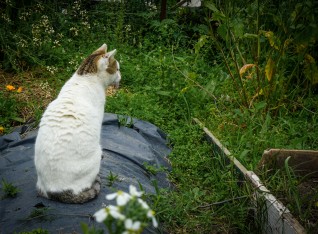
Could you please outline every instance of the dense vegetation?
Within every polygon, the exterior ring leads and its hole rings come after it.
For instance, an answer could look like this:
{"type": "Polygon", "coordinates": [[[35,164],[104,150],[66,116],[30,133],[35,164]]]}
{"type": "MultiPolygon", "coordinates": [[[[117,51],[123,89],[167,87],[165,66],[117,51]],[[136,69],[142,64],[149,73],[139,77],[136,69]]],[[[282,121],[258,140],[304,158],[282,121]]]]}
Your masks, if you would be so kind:
{"type": "MultiPolygon", "coordinates": [[[[117,58],[121,65],[122,77],[121,88],[107,99],[106,111],[128,115],[152,122],[168,133],[173,153],[169,156],[173,167],[170,177],[176,188],[174,191],[161,191],[154,198],[154,206],[164,229],[174,233],[211,233],[215,232],[244,233],[258,232],[260,227],[249,215],[252,208],[249,202],[250,192],[247,186],[238,186],[238,179],[231,165],[226,165],[220,156],[211,154],[211,148],[202,138],[202,130],[191,121],[193,117],[199,118],[247,168],[254,169],[261,157],[263,151],[268,148],[318,149],[318,104],[317,87],[318,83],[317,52],[318,29],[317,24],[318,7],[317,2],[308,0],[300,3],[296,0],[274,1],[204,1],[204,6],[195,9],[175,7],[176,1],[168,1],[167,19],[160,21],[160,1],[77,1],[70,3],[59,1],[19,1],[7,0],[0,3],[0,63],[0,132],[7,133],[15,126],[34,120],[38,121],[48,103],[56,96],[64,82],[69,78],[84,57],[106,42],[110,48],[118,49],[117,58]]],[[[314,227],[315,223],[308,226],[308,230],[314,227]]]]}

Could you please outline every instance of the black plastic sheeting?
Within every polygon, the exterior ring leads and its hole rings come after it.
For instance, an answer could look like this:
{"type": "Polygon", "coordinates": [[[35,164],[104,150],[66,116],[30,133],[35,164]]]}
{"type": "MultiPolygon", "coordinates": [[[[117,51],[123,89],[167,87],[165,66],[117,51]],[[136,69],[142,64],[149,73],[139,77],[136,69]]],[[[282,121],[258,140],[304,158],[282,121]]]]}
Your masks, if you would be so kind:
{"type": "MultiPolygon", "coordinates": [[[[5,136],[0,137],[0,179],[17,186],[20,191],[15,198],[7,198],[0,200],[0,233],[4,234],[25,231],[30,231],[39,228],[47,230],[51,233],[71,233],[73,232],[82,233],[80,225],[82,222],[97,228],[104,228],[103,224],[98,224],[91,216],[104,205],[113,204],[115,201],[109,201],[105,199],[105,195],[118,190],[122,190],[128,192],[128,186],[131,184],[137,187],[141,184],[145,192],[155,194],[154,180],[159,188],[170,188],[170,184],[168,180],[165,172],[151,173],[145,168],[145,163],[159,168],[164,167],[170,170],[170,166],[167,160],[167,156],[171,151],[167,145],[166,136],[162,131],[152,124],[144,121],[127,117],[107,113],[104,117],[101,136],[101,144],[103,151],[100,174],[102,181],[102,186],[101,191],[97,198],[86,203],[82,204],[66,204],[46,199],[38,196],[36,190],[36,174],[33,157],[34,157],[34,147],[36,136],[36,131],[29,133],[26,138],[21,139],[19,133],[15,132],[5,136]],[[107,178],[111,173],[119,177],[111,187],[107,178]],[[120,126],[119,122],[126,122],[126,126],[120,126]]],[[[156,233],[155,228],[147,228],[144,233],[156,233]]],[[[1,190],[0,196],[3,195],[2,183],[1,190]]]]}

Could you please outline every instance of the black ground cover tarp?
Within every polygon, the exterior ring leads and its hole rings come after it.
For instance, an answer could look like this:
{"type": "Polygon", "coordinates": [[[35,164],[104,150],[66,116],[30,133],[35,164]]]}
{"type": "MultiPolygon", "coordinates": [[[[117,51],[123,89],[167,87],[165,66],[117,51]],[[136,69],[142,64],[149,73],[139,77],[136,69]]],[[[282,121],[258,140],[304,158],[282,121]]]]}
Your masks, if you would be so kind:
{"type": "MultiPolygon", "coordinates": [[[[101,228],[104,226],[96,223],[91,216],[103,206],[114,202],[105,200],[105,195],[118,190],[128,191],[128,186],[131,184],[139,188],[139,183],[141,184],[146,193],[155,193],[155,189],[153,181],[157,181],[158,188],[169,188],[170,186],[165,172],[151,173],[144,164],[152,165],[158,168],[163,167],[170,169],[167,157],[170,151],[166,144],[165,134],[153,124],[140,120],[123,117],[118,118],[118,116],[113,114],[105,114],[103,122],[101,141],[103,152],[100,174],[102,181],[102,187],[99,196],[95,199],[84,204],[66,204],[53,201],[37,196],[36,187],[36,173],[33,159],[34,155],[34,147],[36,136],[36,131],[29,133],[27,137],[22,140],[17,132],[6,136],[0,137],[0,179],[17,186],[20,191],[16,198],[7,198],[0,200],[0,233],[3,234],[34,230],[40,228],[48,230],[52,233],[81,233],[80,223],[84,222],[91,226],[101,228]],[[110,187],[108,177],[111,173],[119,178],[110,187]],[[119,122],[127,122],[129,126],[120,126],[119,122]]],[[[148,234],[156,231],[151,228],[144,231],[148,234]]],[[[3,195],[2,185],[0,185],[1,189],[0,196],[3,195]]]]}

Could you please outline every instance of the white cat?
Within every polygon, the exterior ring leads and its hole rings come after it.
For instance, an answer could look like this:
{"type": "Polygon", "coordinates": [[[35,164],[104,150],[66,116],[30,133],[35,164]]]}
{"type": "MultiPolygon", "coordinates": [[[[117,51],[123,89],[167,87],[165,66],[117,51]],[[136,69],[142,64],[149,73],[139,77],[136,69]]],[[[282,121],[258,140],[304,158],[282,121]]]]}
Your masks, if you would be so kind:
{"type": "Polygon", "coordinates": [[[102,46],[85,59],[78,69],[62,88],[58,96],[47,108],[42,117],[35,145],[35,164],[38,178],[37,183],[37,189],[40,195],[55,200],[68,203],[83,203],[97,196],[100,190],[100,179],[98,175],[99,171],[102,152],[100,144],[100,135],[105,103],[105,89],[110,85],[114,85],[118,86],[121,76],[119,69],[119,64],[114,58],[116,50],[108,52],[106,44],[102,46]]]}

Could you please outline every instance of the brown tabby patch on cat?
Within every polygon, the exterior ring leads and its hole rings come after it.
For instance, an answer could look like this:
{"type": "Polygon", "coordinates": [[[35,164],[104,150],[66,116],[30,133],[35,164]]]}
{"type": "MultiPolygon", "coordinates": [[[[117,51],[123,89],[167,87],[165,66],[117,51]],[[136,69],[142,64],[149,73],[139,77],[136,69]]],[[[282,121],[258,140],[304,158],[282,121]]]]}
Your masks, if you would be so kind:
{"type": "Polygon", "coordinates": [[[79,75],[83,75],[91,73],[97,73],[97,62],[101,56],[105,54],[105,51],[100,50],[95,52],[85,59],[77,71],[78,76],[79,75]]]}
{"type": "Polygon", "coordinates": [[[111,61],[107,69],[105,70],[110,74],[114,74],[116,73],[118,69],[117,65],[117,61],[116,60],[111,58],[111,61]]]}

